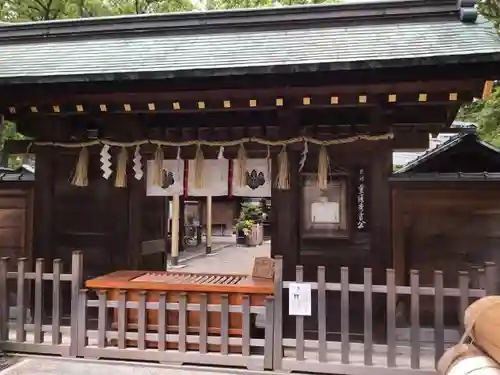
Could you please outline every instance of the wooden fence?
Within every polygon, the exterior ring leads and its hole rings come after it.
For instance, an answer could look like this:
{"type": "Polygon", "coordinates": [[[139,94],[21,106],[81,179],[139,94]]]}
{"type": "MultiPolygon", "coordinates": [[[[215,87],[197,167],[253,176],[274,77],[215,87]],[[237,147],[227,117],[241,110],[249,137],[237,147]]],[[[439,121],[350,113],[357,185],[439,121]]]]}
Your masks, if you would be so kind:
{"type": "Polygon", "coordinates": [[[444,334],[451,329],[459,337],[460,325],[445,327],[444,312],[450,298],[456,301],[459,317],[472,300],[497,291],[496,267],[491,263],[484,266],[479,289],[469,288],[469,275],[464,272],[457,274],[457,288],[444,287],[442,271],[435,271],[433,287],[419,285],[419,271],[411,271],[409,286],[396,286],[394,270],[387,270],[385,285],[373,285],[371,269],[365,269],[363,284],[350,283],[348,268],[340,269],[340,283],[325,282],[325,267],[318,267],[316,281],[310,283],[314,293],[313,317],[295,316],[295,334],[291,338],[283,336],[283,321],[287,300],[284,296],[291,282],[303,282],[303,267],[297,267],[296,280],[282,280],[282,258],[276,258],[275,293],[267,298],[264,306],[251,306],[249,296],[243,296],[241,305],[231,305],[226,295],[222,296],[219,304],[209,304],[207,295],[203,293],[199,303],[189,303],[187,293],[181,294],[179,302],[169,302],[165,293],[161,294],[158,302],[147,301],[145,293],[139,294],[139,301],[128,301],[126,291],[122,291],[118,300],[109,300],[106,293],[82,289],[82,255],[76,251],[72,257],[71,273],[63,273],[62,263],[58,260],[53,261],[51,272],[44,272],[43,260],[36,260],[34,272],[28,272],[26,259],[17,260],[17,272],[8,272],[8,259],[0,259],[0,349],[5,351],[80,357],[235,366],[259,369],[358,375],[368,370],[385,375],[393,371],[434,375],[434,365],[447,346],[444,334]],[[422,341],[421,300],[432,298],[433,320],[430,343],[422,341]],[[408,324],[409,342],[398,340],[397,303],[404,298],[408,299],[408,324]],[[361,296],[363,308],[361,342],[352,339],[352,304],[356,296],[361,296]],[[383,337],[373,333],[379,325],[373,307],[376,298],[383,298],[383,337]],[[241,314],[243,323],[242,334],[235,338],[230,331],[230,320],[233,313],[241,314]],[[208,314],[215,312],[220,314],[220,333],[208,332],[208,314]],[[187,316],[194,311],[200,313],[199,327],[189,327],[187,316]],[[327,319],[338,319],[340,329],[333,335],[327,328],[327,319]],[[306,318],[315,321],[315,335],[312,340],[304,325],[306,318]],[[333,297],[338,299],[339,316],[333,315],[329,308],[333,297]],[[260,332],[253,327],[254,315],[262,316],[263,328],[260,332]],[[137,314],[137,324],[132,328],[127,322],[128,314],[137,314]],[[68,320],[62,316],[61,307],[70,304],[68,320]],[[29,307],[33,312],[33,323],[26,322],[26,312],[29,307]],[[176,316],[175,329],[167,321],[173,312],[176,316]],[[13,292],[16,296],[10,307],[16,314],[9,313],[9,297],[13,292]],[[52,300],[45,304],[43,300],[48,290],[52,300]],[[150,321],[154,314],[156,321],[150,321]]]}
{"type": "Polygon", "coordinates": [[[23,258],[17,260],[17,271],[8,273],[9,258],[0,258],[0,348],[7,352],[22,352],[68,356],[77,356],[77,328],[78,292],[82,286],[82,256],[80,252],[74,252],[72,256],[71,273],[63,273],[63,266],[60,259],[54,259],[51,272],[45,272],[44,259],[37,259],[35,265],[35,272],[30,272],[26,269],[27,259],[23,258]],[[70,300],[70,319],[65,326],[62,322],[62,307],[63,289],[69,285],[70,294],[64,293],[70,300]],[[51,314],[46,314],[46,306],[44,302],[45,290],[47,286],[51,286],[51,314]],[[26,324],[26,314],[29,306],[33,312],[33,324],[26,324]],[[13,306],[9,302],[11,294],[15,296],[15,302],[13,306]],[[12,285],[13,280],[17,285],[13,292],[8,286],[12,285]]]}
{"type": "MultiPolygon", "coordinates": [[[[372,285],[372,269],[365,269],[363,284],[354,284],[349,282],[349,268],[340,268],[340,283],[330,283],[325,281],[325,267],[317,267],[317,281],[310,283],[312,289],[317,291],[317,314],[313,317],[317,322],[317,340],[304,340],[304,316],[295,316],[296,331],[293,339],[283,338],[282,324],[275,324],[274,347],[274,368],[283,370],[338,374],[365,374],[369,366],[371,374],[377,373],[384,374],[400,369],[408,372],[435,374],[435,364],[446,349],[457,341],[445,345],[444,304],[445,297],[452,297],[458,301],[457,316],[463,321],[463,313],[471,301],[496,292],[497,288],[497,269],[493,263],[487,263],[481,272],[480,281],[481,289],[469,289],[470,278],[467,272],[460,272],[457,276],[458,288],[444,288],[443,271],[434,271],[434,286],[419,286],[419,271],[413,269],[410,273],[410,286],[396,286],[395,271],[391,269],[386,270],[386,285],[372,285]],[[327,293],[336,292],[340,294],[340,341],[327,341],[327,293]],[[352,294],[361,294],[363,298],[363,343],[355,343],[350,341],[350,312],[349,305],[352,294]],[[396,341],[396,305],[398,300],[405,296],[410,298],[410,342],[401,344],[396,341]],[[432,298],[434,303],[433,341],[430,347],[421,345],[422,328],[420,324],[420,299],[425,296],[432,298]],[[385,331],[384,344],[375,344],[373,340],[373,295],[383,295],[385,299],[385,331]]],[[[282,280],[282,258],[276,258],[275,300],[275,322],[283,321],[283,291],[287,290],[291,282],[282,280]]],[[[303,282],[303,266],[297,266],[295,282],[303,282]]],[[[461,323],[455,327],[457,340],[463,330],[461,323]]]]}
{"type": "Polygon", "coordinates": [[[208,294],[201,294],[200,304],[188,303],[187,293],[181,293],[179,303],[167,302],[167,293],[161,293],[158,302],[146,302],[146,292],[139,294],[139,301],[127,301],[126,291],[121,291],[119,301],[108,301],[105,291],[99,291],[97,300],[88,299],[88,290],[80,290],[78,325],[78,355],[89,358],[106,358],[130,360],[147,360],[152,361],[233,366],[260,369],[272,369],[272,352],[274,317],[274,297],[268,297],[264,306],[250,306],[250,296],[244,295],[242,305],[230,305],[228,295],[222,295],[221,304],[208,304],[208,294]],[[265,329],[265,336],[261,339],[251,337],[251,314],[262,314],[266,316],[265,329]],[[241,313],[243,317],[243,331],[241,337],[231,337],[229,331],[229,313],[241,313]],[[220,335],[212,336],[207,332],[208,312],[220,313],[221,322],[220,335]],[[98,308],[98,320],[97,329],[87,329],[87,312],[89,308],[98,308]],[[187,313],[194,310],[200,314],[200,327],[189,327],[187,313]],[[169,332],[168,311],[177,311],[178,325],[173,333],[169,332]],[[127,313],[133,310],[137,312],[137,330],[131,330],[127,323],[127,313]],[[116,327],[110,327],[108,309],[114,310],[117,317],[116,327]],[[148,317],[149,312],[155,312],[156,321],[152,322],[148,317]],[[230,348],[242,349],[240,354],[230,354],[230,348]],[[209,349],[212,345],[218,347],[218,352],[209,349]],[[193,343],[198,349],[188,350],[193,343]],[[168,349],[174,345],[174,350],[168,349]],[[190,332],[194,328],[196,333],[190,332]]]}

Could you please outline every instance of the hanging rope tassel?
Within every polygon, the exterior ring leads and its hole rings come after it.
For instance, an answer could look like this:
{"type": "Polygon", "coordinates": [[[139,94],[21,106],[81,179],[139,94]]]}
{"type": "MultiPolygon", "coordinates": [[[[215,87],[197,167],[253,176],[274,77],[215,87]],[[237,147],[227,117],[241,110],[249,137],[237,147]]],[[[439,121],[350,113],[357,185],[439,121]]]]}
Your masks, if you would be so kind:
{"type": "Polygon", "coordinates": [[[75,172],[71,181],[72,185],[80,187],[84,187],[88,186],[88,173],[89,157],[89,153],[87,147],[82,147],[79,154],[77,163],[75,168],[75,172]]]}
{"type": "Polygon", "coordinates": [[[202,188],[203,186],[203,167],[204,157],[203,152],[200,145],[198,143],[194,162],[195,166],[195,180],[194,182],[195,188],[202,188]]]}
{"type": "Polygon", "coordinates": [[[127,166],[128,152],[126,148],[122,147],[118,156],[116,175],[115,182],[115,187],[123,188],[127,186],[127,166]]]}
{"type": "Polygon", "coordinates": [[[285,145],[283,145],[282,149],[278,155],[278,174],[275,183],[277,189],[285,190],[290,188],[290,184],[289,163],[288,156],[285,145]]]}
{"type": "Polygon", "coordinates": [[[271,158],[271,152],[269,144],[268,146],[267,144],[266,162],[268,174],[268,179],[271,179],[272,161],[271,158]]]}
{"type": "Polygon", "coordinates": [[[247,167],[247,153],[245,148],[243,144],[240,144],[237,155],[238,163],[238,177],[237,182],[239,187],[243,187],[246,185],[245,180],[245,175],[247,167]]]}
{"type": "Polygon", "coordinates": [[[162,178],[163,162],[164,156],[162,146],[158,145],[155,152],[154,157],[152,168],[152,182],[153,186],[156,186],[161,187],[162,185],[162,178]]]}
{"type": "Polygon", "coordinates": [[[320,190],[325,190],[328,186],[328,176],[330,168],[330,160],[326,146],[322,145],[320,149],[318,160],[317,181],[318,186],[320,190]]]}

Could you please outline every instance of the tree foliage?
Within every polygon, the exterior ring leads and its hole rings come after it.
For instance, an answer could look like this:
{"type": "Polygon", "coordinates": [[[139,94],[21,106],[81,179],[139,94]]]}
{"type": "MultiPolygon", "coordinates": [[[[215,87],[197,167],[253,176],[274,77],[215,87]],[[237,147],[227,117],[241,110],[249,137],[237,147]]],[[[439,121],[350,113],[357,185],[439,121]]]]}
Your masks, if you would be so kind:
{"type": "Polygon", "coordinates": [[[500,86],[495,86],[491,95],[487,100],[477,100],[472,103],[461,108],[458,115],[459,120],[476,123],[478,127],[478,131],[482,138],[500,148],[500,86]]]}
{"type": "Polygon", "coordinates": [[[107,10],[110,14],[115,15],[137,14],[158,13],[170,12],[189,11],[194,10],[195,7],[192,1],[188,0],[107,0],[107,10]]]}
{"type": "Polygon", "coordinates": [[[284,6],[302,4],[310,4],[331,3],[339,0],[197,0],[89,0],[0,0],[0,19],[5,22],[28,21],[41,21],[61,19],[104,16],[172,12],[199,10],[231,9],[236,8],[253,8],[273,6],[284,6]]]}
{"type": "MultiPolygon", "coordinates": [[[[500,86],[497,82],[491,94],[486,100],[481,99],[474,102],[461,108],[458,115],[458,119],[465,121],[477,123],[479,133],[483,139],[500,148],[500,86]]],[[[500,2],[497,0],[483,0],[479,2],[479,9],[481,13],[493,23],[498,31],[500,31],[500,2]]]]}
{"type": "Polygon", "coordinates": [[[310,4],[314,4],[333,3],[338,2],[338,0],[206,0],[202,5],[202,9],[213,10],[233,9],[242,8],[255,8],[277,6],[304,5],[310,4]]]}
{"type": "Polygon", "coordinates": [[[483,0],[478,2],[478,7],[481,13],[493,23],[498,30],[500,30],[500,2],[497,0],[483,0]]]}

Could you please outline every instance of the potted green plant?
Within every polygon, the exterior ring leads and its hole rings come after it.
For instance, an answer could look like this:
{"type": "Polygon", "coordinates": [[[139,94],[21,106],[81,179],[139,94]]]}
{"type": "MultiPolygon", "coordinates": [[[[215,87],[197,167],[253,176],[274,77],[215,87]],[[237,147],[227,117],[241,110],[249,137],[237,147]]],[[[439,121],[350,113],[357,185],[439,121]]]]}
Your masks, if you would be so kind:
{"type": "Polygon", "coordinates": [[[241,205],[240,214],[236,222],[236,228],[237,232],[242,232],[245,237],[247,246],[255,246],[260,245],[263,241],[263,235],[262,222],[266,219],[266,214],[264,213],[260,204],[253,202],[246,202],[241,205]]]}

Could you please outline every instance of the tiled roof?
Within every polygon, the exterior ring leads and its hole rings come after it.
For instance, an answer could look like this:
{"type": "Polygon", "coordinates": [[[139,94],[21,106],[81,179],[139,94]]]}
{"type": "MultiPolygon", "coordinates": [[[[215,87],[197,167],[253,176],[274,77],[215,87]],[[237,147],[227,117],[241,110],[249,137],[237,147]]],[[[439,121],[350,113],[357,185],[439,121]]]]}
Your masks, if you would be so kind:
{"type": "Polygon", "coordinates": [[[290,7],[253,10],[128,17],[35,23],[0,27],[0,82],[21,82],[98,80],[149,78],[166,78],[176,76],[196,76],[350,69],[431,64],[447,62],[454,63],[500,61],[500,39],[493,31],[492,26],[481,17],[464,22],[460,20],[460,11],[455,0],[393,0],[355,4],[348,3],[328,6],[290,7]]]}
{"type": "Polygon", "coordinates": [[[35,172],[33,167],[26,165],[24,165],[15,169],[12,168],[0,167],[0,183],[3,182],[30,181],[35,181],[35,172]]]}
{"type": "Polygon", "coordinates": [[[500,173],[490,173],[486,172],[480,173],[462,173],[458,172],[456,173],[413,173],[399,174],[395,173],[390,177],[390,181],[396,181],[401,182],[405,181],[426,182],[444,182],[467,181],[474,182],[484,181],[491,182],[500,182],[500,173]]]}
{"type": "MultiPolygon", "coordinates": [[[[393,173],[392,177],[397,177],[398,179],[409,178],[409,176],[416,176],[423,175],[427,173],[415,173],[414,170],[443,153],[457,146],[467,140],[471,140],[494,154],[500,156],[500,150],[486,142],[482,141],[475,132],[465,132],[456,135],[440,145],[428,151],[406,165],[404,167],[393,173]]],[[[457,172],[455,173],[451,173],[452,176],[462,176],[469,175],[470,173],[465,173],[457,172]]],[[[477,173],[472,173],[474,175],[478,175],[480,179],[484,178],[486,172],[479,172],[477,173]]],[[[489,180],[495,177],[499,174],[497,173],[490,174],[489,180]]],[[[428,173],[431,176],[437,173],[428,173]]],[[[440,173],[443,175],[447,175],[447,173],[440,173]]],[[[416,178],[411,177],[413,181],[416,178]]]]}

